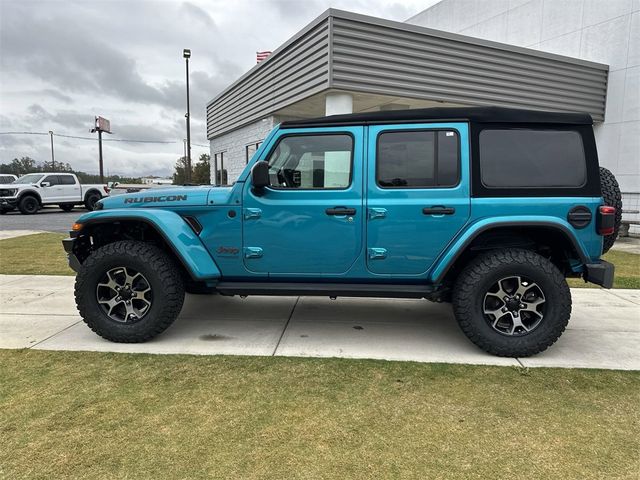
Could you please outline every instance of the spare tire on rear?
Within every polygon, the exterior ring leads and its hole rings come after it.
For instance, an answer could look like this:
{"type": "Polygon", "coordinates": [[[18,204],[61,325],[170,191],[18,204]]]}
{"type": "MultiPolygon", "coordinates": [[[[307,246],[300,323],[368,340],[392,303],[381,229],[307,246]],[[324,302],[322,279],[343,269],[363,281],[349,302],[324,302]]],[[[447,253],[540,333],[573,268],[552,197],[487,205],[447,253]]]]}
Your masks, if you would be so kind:
{"type": "Polygon", "coordinates": [[[600,166],[600,175],[601,191],[604,202],[605,205],[615,207],[615,219],[614,232],[611,234],[604,237],[603,246],[603,253],[608,252],[615,242],[617,238],[622,219],[622,198],[620,189],[617,180],[611,171],[606,168],[600,166]]]}

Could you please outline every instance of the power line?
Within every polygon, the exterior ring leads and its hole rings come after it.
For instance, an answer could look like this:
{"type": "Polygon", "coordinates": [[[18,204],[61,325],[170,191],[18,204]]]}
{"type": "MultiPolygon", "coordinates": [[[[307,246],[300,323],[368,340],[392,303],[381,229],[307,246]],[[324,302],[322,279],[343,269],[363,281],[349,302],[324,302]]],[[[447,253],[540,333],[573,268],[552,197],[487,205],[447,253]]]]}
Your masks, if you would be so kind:
{"type": "MultiPolygon", "coordinates": [[[[158,144],[178,144],[183,142],[177,141],[142,140],[136,139],[103,139],[104,142],[112,142],[135,143],[158,144]]],[[[0,132],[0,135],[49,135],[49,132],[0,132]]],[[[53,135],[58,137],[75,139],[95,141],[98,139],[94,137],[89,137],[77,136],[54,133],[53,135]]],[[[209,145],[205,145],[192,143],[192,145],[205,148],[209,148],[209,145]]]]}

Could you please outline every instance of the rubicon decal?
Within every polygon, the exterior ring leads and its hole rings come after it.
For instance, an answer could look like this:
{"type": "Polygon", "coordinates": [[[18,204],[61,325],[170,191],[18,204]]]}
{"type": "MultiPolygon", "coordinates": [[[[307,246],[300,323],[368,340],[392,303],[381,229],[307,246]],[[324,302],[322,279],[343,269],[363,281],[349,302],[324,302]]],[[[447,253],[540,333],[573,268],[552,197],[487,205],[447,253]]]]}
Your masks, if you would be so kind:
{"type": "Polygon", "coordinates": [[[168,196],[142,197],[130,198],[126,198],[124,201],[125,204],[138,203],[162,202],[185,201],[187,200],[187,195],[170,195],[168,196]]]}

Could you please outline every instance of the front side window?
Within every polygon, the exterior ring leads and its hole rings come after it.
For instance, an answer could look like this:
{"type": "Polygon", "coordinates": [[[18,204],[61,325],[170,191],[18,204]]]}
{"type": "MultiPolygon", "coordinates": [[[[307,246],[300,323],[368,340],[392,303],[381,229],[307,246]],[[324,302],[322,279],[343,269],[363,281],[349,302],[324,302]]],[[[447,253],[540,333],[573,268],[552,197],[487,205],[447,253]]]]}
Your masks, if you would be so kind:
{"type": "Polygon", "coordinates": [[[482,184],[490,188],[512,188],[517,187],[528,188],[581,187],[586,183],[586,161],[581,135],[575,131],[518,129],[484,129],[479,136],[480,165],[482,184]]]}
{"type": "Polygon", "coordinates": [[[377,170],[376,174],[378,186],[385,188],[421,188],[454,186],[458,183],[459,171],[459,144],[457,132],[446,130],[425,130],[421,131],[394,131],[381,133],[378,137],[377,150],[377,170]]]}
{"type": "Polygon", "coordinates": [[[58,185],[60,183],[57,175],[49,175],[43,179],[43,182],[49,182],[50,186],[58,185]]]}
{"type": "Polygon", "coordinates": [[[276,188],[291,189],[347,189],[351,182],[353,143],[352,137],[347,134],[328,134],[326,135],[309,135],[289,136],[282,138],[268,159],[271,185],[276,188]]]}

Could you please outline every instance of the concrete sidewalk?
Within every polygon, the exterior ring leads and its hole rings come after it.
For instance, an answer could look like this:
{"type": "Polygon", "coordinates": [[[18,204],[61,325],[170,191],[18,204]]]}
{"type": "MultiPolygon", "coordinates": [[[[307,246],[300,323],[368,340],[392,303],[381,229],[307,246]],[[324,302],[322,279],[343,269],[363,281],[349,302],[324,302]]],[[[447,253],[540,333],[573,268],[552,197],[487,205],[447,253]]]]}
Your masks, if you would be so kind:
{"type": "Polygon", "coordinates": [[[535,357],[516,359],[493,357],[478,349],[461,333],[452,315],[450,306],[417,300],[361,299],[331,299],[308,297],[251,297],[244,299],[219,296],[188,296],[179,319],[162,336],[144,344],[115,344],[102,339],[88,329],[77,314],[72,289],[74,278],[54,276],[0,275],[0,348],[33,348],[37,349],[160,353],[264,355],[361,358],[475,364],[631,369],[640,370],[640,290],[573,289],[573,317],[566,332],[554,346],[535,357]]]}

